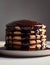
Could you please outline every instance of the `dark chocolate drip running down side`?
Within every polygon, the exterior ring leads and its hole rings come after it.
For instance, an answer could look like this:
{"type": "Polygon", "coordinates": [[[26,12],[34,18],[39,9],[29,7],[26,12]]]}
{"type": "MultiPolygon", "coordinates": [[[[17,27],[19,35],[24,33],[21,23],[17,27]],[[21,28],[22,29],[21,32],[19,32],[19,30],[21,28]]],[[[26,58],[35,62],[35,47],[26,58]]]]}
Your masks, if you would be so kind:
{"type": "Polygon", "coordinates": [[[21,46],[21,50],[29,50],[29,45],[31,44],[29,43],[29,37],[31,36],[28,33],[30,33],[30,30],[26,28],[25,28],[21,30],[21,34],[23,34],[23,35],[21,35],[21,38],[25,38],[24,40],[21,41],[22,44],[22,46],[21,46]],[[23,33],[24,33],[24,34],[23,33]]]}

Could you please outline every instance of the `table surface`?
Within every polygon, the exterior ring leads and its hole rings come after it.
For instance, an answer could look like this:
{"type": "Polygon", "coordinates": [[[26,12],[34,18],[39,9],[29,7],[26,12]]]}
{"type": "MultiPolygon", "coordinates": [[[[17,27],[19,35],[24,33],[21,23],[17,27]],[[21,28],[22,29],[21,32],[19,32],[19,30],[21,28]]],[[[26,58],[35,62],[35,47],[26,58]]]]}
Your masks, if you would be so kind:
{"type": "MultiPolygon", "coordinates": [[[[18,65],[16,64],[21,65],[34,65],[32,64],[37,65],[50,65],[50,56],[40,57],[27,58],[13,58],[1,57],[0,55],[0,64],[3,65],[12,65],[10,64],[14,65],[18,65]]],[[[6,43],[4,41],[0,41],[0,43],[6,43]]],[[[49,43],[50,43],[50,42],[49,41],[49,43]]]]}

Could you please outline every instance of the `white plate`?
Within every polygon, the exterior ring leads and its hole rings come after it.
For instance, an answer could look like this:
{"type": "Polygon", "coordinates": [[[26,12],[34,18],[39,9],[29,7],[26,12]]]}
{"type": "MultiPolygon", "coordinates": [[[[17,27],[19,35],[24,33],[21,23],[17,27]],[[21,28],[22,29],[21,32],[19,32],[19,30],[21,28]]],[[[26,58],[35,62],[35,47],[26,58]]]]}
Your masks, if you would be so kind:
{"type": "MultiPolygon", "coordinates": [[[[7,56],[11,56],[20,57],[31,57],[31,56],[35,57],[42,56],[46,56],[50,55],[50,50],[44,50],[32,51],[22,51],[10,50],[6,50],[4,46],[1,45],[0,50],[0,54],[7,56]]],[[[50,47],[50,45],[46,45],[49,47],[50,47]]],[[[3,44],[5,44],[4,42],[3,44]]],[[[48,42],[47,41],[47,43],[48,43],[48,42]]]]}

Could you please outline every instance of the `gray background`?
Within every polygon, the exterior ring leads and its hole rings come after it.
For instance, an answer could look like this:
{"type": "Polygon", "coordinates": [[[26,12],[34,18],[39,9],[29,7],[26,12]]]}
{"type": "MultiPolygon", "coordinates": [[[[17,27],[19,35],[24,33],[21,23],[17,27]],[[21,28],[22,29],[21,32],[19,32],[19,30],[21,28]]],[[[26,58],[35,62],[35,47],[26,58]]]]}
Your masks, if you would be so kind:
{"type": "Polygon", "coordinates": [[[43,23],[47,25],[47,32],[48,40],[50,40],[50,0],[0,0],[0,41],[3,40],[5,40],[5,25],[9,22],[11,22],[15,20],[27,19],[31,20],[35,20],[39,22],[43,23]]]}

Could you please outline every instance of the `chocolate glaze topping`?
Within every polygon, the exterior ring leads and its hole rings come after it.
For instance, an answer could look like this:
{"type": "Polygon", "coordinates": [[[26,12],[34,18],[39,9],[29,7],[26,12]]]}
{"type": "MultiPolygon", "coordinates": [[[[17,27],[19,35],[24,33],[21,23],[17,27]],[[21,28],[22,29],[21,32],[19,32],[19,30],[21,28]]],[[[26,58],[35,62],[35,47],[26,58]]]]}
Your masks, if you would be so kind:
{"type": "Polygon", "coordinates": [[[20,21],[15,21],[6,25],[6,26],[10,26],[8,27],[13,26],[14,26],[18,25],[23,27],[24,26],[32,26],[36,25],[40,25],[42,24],[35,21],[25,20],[18,20],[20,21]]]}

